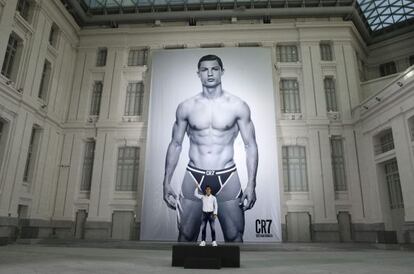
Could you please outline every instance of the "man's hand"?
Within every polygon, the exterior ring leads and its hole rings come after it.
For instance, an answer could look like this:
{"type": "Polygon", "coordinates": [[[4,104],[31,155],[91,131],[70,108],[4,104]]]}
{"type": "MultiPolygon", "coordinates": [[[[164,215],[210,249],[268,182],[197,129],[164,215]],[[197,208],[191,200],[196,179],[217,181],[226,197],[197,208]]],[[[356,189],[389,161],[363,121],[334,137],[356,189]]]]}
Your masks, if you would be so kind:
{"type": "Polygon", "coordinates": [[[254,205],[256,201],[256,197],[255,188],[251,186],[247,186],[244,191],[243,195],[241,198],[240,204],[243,208],[244,211],[251,209],[254,205]],[[246,199],[246,204],[244,204],[244,202],[246,199]]]}
{"type": "Polygon", "coordinates": [[[175,210],[176,208],[176,202],[177,196],[170,184],[164,184],[163,193],[163,198],[166,203],[168,207],[175,210]]]}

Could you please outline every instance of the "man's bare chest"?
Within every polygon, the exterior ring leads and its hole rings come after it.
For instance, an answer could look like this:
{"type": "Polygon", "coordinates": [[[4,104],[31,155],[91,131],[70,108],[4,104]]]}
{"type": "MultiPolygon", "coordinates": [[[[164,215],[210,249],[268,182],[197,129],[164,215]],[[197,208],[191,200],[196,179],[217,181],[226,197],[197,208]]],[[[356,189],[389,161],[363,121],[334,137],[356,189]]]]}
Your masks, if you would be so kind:
{"type": "Polygon", "coordinates": [[[219,105],[215,106],[204,106],[194,107],[189,114],[188,118],[189,126],[194,130],[214,129],[219,130],[229,130],[235,127],[237,120],[237,116],[234,110],[230,107],[222,106],[219,105]]]}

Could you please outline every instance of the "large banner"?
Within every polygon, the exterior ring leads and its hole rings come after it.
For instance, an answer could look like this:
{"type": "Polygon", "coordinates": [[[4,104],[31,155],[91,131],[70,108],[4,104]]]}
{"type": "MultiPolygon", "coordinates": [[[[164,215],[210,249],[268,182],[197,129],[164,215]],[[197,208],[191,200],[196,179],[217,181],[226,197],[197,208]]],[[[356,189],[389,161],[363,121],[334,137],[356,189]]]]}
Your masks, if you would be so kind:
{"type": "Polygon", "coordinates": [[[195,241],[201,238],[200,227],[202,216],[202,203],[195,194],[202,194],[208,184],[218,203],[218,214],[216,224],[217,241],[274,242],[281,242],[280,202],[278,173],[275,100],[272,76],[271,50],[262,48],[218,48],[216,49],[196,49],[160,50],[153,52],[152,59],[150,104],[144,180],[143,204],[141,218],[141,240],[177,241],[195,241]]]}

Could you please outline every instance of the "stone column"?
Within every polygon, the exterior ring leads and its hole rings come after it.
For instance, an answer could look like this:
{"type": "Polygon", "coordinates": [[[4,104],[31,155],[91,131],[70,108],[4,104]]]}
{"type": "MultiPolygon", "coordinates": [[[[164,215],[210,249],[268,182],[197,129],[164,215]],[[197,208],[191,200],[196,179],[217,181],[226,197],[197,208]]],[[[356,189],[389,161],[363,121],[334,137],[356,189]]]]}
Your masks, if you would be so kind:
{"type": "Polygon", "coordinates": [[[392,129],[395,149],[397,161],[402,193],[404,202],[405,220],[407,222],[414,222],[414,200],[412,196],[414,192],[414,185],[413,181],[414,175],[414,165],[412,151],[408,148],[412,148],[412,144],[409,138],[409,134],[408,130],[407,119],[402,115],[392,121],[392,129]]]}
{"type": "Polygon", "coordinates": [[[335,206],[335,196],[332,179],[332,173],[329,138],[327,129],[322,126],[314,126],[309,131],[309,155],[308,159],[313,159],[307,163],[309,163],[309,167],[310,173],[309,180],[311,196],[314,203],[314,214],[312,222],[313,232],[313,241],[339,241],[338,227],[335,206]]]}

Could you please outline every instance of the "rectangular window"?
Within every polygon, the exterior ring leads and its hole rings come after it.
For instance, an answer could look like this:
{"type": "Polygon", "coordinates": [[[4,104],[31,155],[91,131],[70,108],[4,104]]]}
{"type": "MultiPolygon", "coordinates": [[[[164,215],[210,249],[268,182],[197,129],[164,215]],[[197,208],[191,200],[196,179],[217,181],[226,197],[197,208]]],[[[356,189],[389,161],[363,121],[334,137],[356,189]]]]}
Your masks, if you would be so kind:
{"type": "Polygon", "coordinates": [[[220,48],[225,46],[221,43],[207,43],[206,44],[202,44],[201,43],[200,48],[220,48]]]}
{"type": "Polygon", "coordinates": [[[45,60],[42,74],[39,91],[38,96],[41,99],[45,101],[46,101],[48,92],[49,85],[51,74],[51,65],[49,61],[45,60]]]}
{"type": "Polygon", "coordinates": [[[389,151],[394,149],[394,145],[393,138],[392,129],[388,130],[380,137],[380,144],[383,152],[389,151]]]}
{"type": "Polygon", "coordinates": [[[391,61],[392,62],[385,63],[380,65],[380,75],[381,77],[389,75],[394,74],[397,72],[395,62],[391,61]]]}
{"type": "Polygon", "coordinates": [[[375,148],[375,155],[378,155],[394,149],[394,146],[392,129],[386,129],[374,137],[375,148]]]}
{"type": "Polygon", "coordinates": [[[414,116],[411,116],[408,120],[408,124],[410,136],[411,141],[414,142],[414,116]]]}
{"type": "Polygon", "coordinates": [[[301,192],[308,191],[307,173],[306,152],[304,146],[283,146],[282,149],[283,173],[284,183],[284,188],[285,192],[301,192]]]}
{"type": "Polygon", "coordinates": [[[1,172],[1,167],[2,161],[4,157],[5,153],[6,135],[6,125],[7,127],[6,121],[0,118],[0,170],[1,172]]]}
{"type": "Polygon", "coordinates": [[[2,159],[4,155],[4,151],[6,140],[7,122],[0,117],[0,167],[1,169],[1,165],[2,159]]]}
{"type": "Polygon", "coordinates": [[[39,142],[41,129],[34,127],[33,126],[31,133],[29,144],[27,157],[24,171],[23,180],[25,182],[30,182],[32,177],[35,163],[35,156],[37,151],[37,147],[39,142]]]}
{"type": "Polygon", "coordinates": [[[54,47],[56,48],[57,47],[58,39],[59,29],[57,25],[53,23],[50,30],[49,37],[49,44],[54,47]]]}
{"type": "Polygon", "coordinates": [[[102,81],[95,81],[93,87],[92,95],[91,100],[90,115],[95,116],[99,116],[100,112],[101,99],[102,95],[103,85],[102,81]]]}
{"type": "Polygon", "coordinates": [[[393,159],[384,164],[384,166],[386,179],[388,191],[389,200],[391,209],[402,208],[404,208],[404,204],[403,199],[401,187],[399,174],[398,167],[396,159],[393,159]]]}
{"type": "Polygon", "coordinates": [[[128,66],[142,66],[146,64],[147,54],[147,49],[132,49],[129,51],[128,60],[128,66]]]}
{"type": "Polygon", "coordinates": [[[239,43],[238,46],[239,47],[260,47],[262,46],[261,43],[255,42],[241,42],[243,43],[239,43]]]}
{"type": "Polygon", "coordinates": [[[336,96],[335,83],[334,79],[331,77],[326,77],[324,80],[324,85],[326,100],[327,111],[330,112],[338,112],[337,100],[336,96]]]}
{"type": "Polygon", "coordinates": [[[20,15],[27,21],[29,21],[31,15],[32,1],[30,0],[19,0],[17,4],[17,8],[16,8],[20,15]]]}
{"type": "Polygon", "coordinates": [[[333,176],[334,186],[335,191],[345,191],[347,190],[347,186],[345,172],[345,163],[344,156],[343,141],[341,136],[332,136],[330,140],[331,142],[331,156],[333,176]]]}
{"type": "Polygon", "coordinates": [[[137,116],[142,115],[143,99],[144,92],[143,85],[142,83],[129,83],[127,88],[126,99],[124,116],[137,116]]]}
{"type": "Polygon", "coordinates": [[[324,42],[325,43],[320,43],[320,48],[321,60],[324,61],[332,61],[333,59],[332,48],[330,43],[324,42]]]}
{"type": "Polygon", "coordinates": [[[0,119],[0,145],[2,143],[3,129],[5,126],[3,120],[0,119]]]}
{"type": "Polygon", "coordinates": [[[118,150],[117,176],[116,179],[116,191],[136,191],[137,189],[138,178],[139,164],[139,159],[140,147],[120,147],[118,150]]]}
{"type": "Polygon", "coordinates": [[[90,140],[85,143],[85,147],[83,163],[82,176],[80,191],[89,191],[91,190],[91,186],[93,169],[95,150],[95,142],[94,140],[90,140]]]}
{"type": "Polygon", "coordinates": [[[410,66],[414,65],[414,55],[411,55],[409,58],[409,64],[410,66]]]}
{"type": "Polygon", "coordinates": [[[281,107],[282,114],[283,113],[299,113],[301,112],[300,101],[300,97],[298,84],[297,80],[293,79],[281,79],[280,84],[281,107]]]}
{"type": "Polygon", "coordinates": [[[393,135],[391,129],[389,129],[381,135],[379,139],[382,153],[389,151],[394,149],[393,135]]]}
{"type": "Polygon", "coordinates": [[[298,62],[298,55],[297,46],[295,45],[280,45],[276,47],[277,61],[280,62],[298,62]]]}
{"type": "Polygon", "coordinates": [[[107,48],[99,48],[97,52],[97,56],[96,65],[97,67],[101,67],[106,65],[107,53],[107,48]]]}
{"type": "Polygon", "coordinates": [[[8,43],[7,45],[6,52],[2,67],[1,74],[10,79],[14,81],[16,80],[17,74],[19,67],[19,63],[22,50],[22,45],[23,45],[22,41],[16,34],[12,33],[9,37],[8,43]]]}

